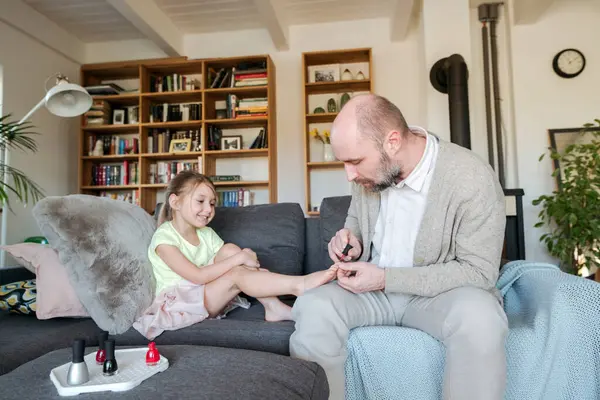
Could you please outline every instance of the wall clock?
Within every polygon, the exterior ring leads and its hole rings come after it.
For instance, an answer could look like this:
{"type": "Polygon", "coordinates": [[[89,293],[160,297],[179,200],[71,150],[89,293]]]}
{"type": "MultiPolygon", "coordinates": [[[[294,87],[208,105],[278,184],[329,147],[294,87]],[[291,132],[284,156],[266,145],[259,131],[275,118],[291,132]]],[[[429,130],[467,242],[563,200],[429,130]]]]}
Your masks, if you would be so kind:
{"type": "Polygon", "coordinates": [[[586,61],[583,53],[576,49],[564,49],[557,53],[553,59],[552,66],[555,73],[562,78],[573,78],[581,74],[585,67],[586,61]]]}

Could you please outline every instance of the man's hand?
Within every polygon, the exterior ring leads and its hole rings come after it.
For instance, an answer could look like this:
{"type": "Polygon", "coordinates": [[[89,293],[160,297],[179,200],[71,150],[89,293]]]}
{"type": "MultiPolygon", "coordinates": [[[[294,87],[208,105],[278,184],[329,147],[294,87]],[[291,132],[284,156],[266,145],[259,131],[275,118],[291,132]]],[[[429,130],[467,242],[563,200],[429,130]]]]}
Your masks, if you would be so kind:
{"type": "Polygon", "coordinates": [[[385,287],[385,270],[373,264],[365,262],[356,262],[346,263],[340,262],[335,264],[338,268],[337,276],[339,285],[345,289],[354,293],[360,293],[379,290],[383,290],[385,287]],[[351,275],[355,272],[355,275],[351,275]]]}
{"type": "Polygon", "coordinates": [[[333,262],[336,263],[340,261],[349,261],[356,260],[362,252],[362,247],[358,239],[353,235],[349,229],[344,228],[338,231],[334,237],[329,241],[328,248],[329,255],[333,262]],[[352,246],[346,257],[342,256],[342,252],[348,243],[352,246]]]}

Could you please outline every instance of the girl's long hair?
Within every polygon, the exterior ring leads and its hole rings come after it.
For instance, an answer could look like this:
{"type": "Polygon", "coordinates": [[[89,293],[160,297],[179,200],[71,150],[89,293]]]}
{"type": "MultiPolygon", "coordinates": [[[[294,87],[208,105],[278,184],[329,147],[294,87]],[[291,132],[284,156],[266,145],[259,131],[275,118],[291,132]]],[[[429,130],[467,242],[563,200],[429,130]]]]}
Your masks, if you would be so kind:
{"type": "Polygon", "coordinates": [[[180,196],[186,192],[194,190],[199,184],[207,184],[216,195],[216,190],[212,181],[204,175],[198,172],[191,170],[186,170],[177,174],[170,182],[168,186],[164,203],[161,208],[158,220],[158,226],[165,222],[173,219],[173,212],[169,202],[169,198],[173,194],[180,196]]]}

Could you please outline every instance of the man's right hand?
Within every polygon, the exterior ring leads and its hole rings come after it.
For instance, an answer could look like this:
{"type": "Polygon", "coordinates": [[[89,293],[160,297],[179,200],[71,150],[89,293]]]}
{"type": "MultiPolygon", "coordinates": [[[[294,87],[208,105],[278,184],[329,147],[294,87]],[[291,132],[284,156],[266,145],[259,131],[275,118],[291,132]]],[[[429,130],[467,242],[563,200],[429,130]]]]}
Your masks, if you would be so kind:
{"type": "Polygon", "coordinates": [[[329,255],[333,262],[345,261],[346,262],[356,260],[362,252],[362,247],[358,239],[353,235],[349,229],[344,228],[338,231],[334,237],[329,241],[328,248],[329,255]],[[342,252],[348,243],[352,246],[346,257],[342,256],[342,252]]]}

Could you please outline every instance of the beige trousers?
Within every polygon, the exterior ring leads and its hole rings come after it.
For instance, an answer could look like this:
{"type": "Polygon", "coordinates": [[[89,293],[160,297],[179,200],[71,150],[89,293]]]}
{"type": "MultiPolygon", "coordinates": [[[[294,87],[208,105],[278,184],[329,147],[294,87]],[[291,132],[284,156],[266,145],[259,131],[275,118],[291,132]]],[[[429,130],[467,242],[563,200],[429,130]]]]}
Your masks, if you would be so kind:
{"type": "Polygon", "coordinates": [[[292,357],[313,361],[321,365],[326,372],[330,388],[330,400],[343,400],[345,391],[344,368],[347,356],[346,349],[349,330],[360,326],[391,325],[404,326],[424,331],[444,344],[446,349],[443,395],[444,400],[502,400],[504,395],[506,372],[505,341],[508,330],[507,319],[499,299],[493,293],[471,287],[464,287],[451,290],[433,298],[399,294],[386,294],[382,291],[354,294],[342,288],[335,281],[321,287],[311,290],[296,300],[293,311],[296,328],[290,339],[290,353],[292,357]]]}

